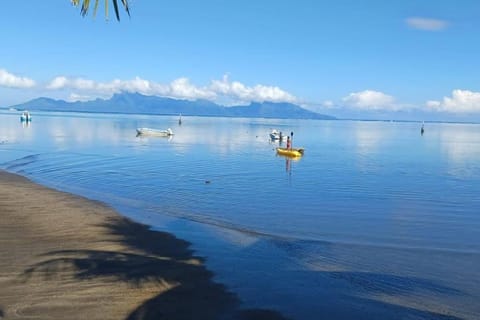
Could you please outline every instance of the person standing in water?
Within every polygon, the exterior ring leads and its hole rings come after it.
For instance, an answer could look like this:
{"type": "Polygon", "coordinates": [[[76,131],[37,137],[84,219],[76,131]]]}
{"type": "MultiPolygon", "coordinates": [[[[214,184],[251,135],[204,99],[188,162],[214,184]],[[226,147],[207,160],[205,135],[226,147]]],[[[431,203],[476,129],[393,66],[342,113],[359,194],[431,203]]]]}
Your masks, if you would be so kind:
{"type": "Polygon", "coordinates": [[[287,136],[286,149],[289,149],[287,150],[291,149],[291,141],[290,136],[287,136]]]}

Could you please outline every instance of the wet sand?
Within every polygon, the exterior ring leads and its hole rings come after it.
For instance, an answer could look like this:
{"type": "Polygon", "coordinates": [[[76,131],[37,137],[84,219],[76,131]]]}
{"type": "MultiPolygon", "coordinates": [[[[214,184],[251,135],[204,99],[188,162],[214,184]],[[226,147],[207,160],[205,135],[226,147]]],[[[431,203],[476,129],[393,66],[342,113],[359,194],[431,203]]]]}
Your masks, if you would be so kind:
{"type": "Polygon", "coordinates": [[[119,215],[112,209],[101,203],[47,188],[34,183],[20,176],[0,171],[0,319],[241,319],[285,319],[280,315],[270,310],[241,310],[238,298],[223,286],[212,280],[213,274],[206,269],[201,258],[194,255],[189,243],[165,232],[152,231],[148,226],[136,223],[119,215]]]}

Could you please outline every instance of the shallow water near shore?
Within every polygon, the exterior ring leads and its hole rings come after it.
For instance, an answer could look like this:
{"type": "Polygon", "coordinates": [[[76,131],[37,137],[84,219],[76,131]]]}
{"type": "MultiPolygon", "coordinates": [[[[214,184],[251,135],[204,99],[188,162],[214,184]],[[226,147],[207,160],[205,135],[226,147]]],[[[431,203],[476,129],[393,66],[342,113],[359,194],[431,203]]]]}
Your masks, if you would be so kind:
{"type": "Polygon", "coordinates": [[[36,182],[105,202],[128,216],[191,241],[198,254],[207,258],[207,266],[249,307],[275,309],[294,319],[477,319],[480,315],[480,151],[480,124],[427,123],[422,136],[419,123],[348,121],[331,121],[184,117],[180,127],[177,117],[134,115],[64,113],[35,113],[30,124],[21,123],[17,113],[0,111],[0,168],[26,176],[36,182]],[[305,147],[305,157],[295,161],[275,155],[276,143],[269,141],[268,133],[274,128],[285,133],[294,132],[293,145],[305,147]],[[136,127],[171,128],[175,134],[172,138],[136,136],[136,127]]]}

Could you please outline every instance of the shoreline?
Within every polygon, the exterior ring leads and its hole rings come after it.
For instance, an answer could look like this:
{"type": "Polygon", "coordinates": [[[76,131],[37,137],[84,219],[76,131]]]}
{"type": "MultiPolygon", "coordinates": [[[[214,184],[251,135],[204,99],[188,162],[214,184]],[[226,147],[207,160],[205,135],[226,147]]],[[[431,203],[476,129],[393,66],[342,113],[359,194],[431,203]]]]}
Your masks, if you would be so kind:
{"type": "Polygon", "coordinates": [[[0,268],[0,319],[42,318],[63,319],[217,319],[286,319],[275,311],[255,309],[242,310],[237,296],[227,290],[225,286],[212,281],[213,273],[206,269],[203,259],[194,255],[189,243],[166,232],[151,230],[149,226],[135,222],[122,216],[113,209],[100,202],[41,186],[21,176],[0,170],[0,268]]]}

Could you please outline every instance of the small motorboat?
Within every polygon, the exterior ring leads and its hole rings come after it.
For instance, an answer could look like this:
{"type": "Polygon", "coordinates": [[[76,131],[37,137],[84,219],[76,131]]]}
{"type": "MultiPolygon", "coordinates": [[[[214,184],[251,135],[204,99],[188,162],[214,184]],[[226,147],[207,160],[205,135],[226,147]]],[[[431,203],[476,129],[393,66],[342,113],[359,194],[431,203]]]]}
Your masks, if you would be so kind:
{"type": "Polygon", "coordinates": [[[173,131],[169,128],[167,130],[163,130],[148,128],[137,128],[136,131],[137,131],[137,135],[146,135],[153,136],[170,137],[174,135],[173,131]]]}
{"type": "Polygon", "coordinates": [[[304,148],[293,148],[287,149],[289,148],[283,148],[280,147],[276,148],[278,156],[279,155],[295,158],[298,157],[302,157],[304,153],[304,148]]]}
{"type": "Polygon", "coordinates": [[[273,129],[271,133],[269,135],[271,140],[283,140],[283,136],[282,132],[280,132],[275,129],[273,129]]]}
{"type": "Polygon", "coordinates": [[[32,120],[32,118],[29,112],[28,111],[24,111],[20,117],[20,120],[23,122],[28,122],[32,120]]]}

